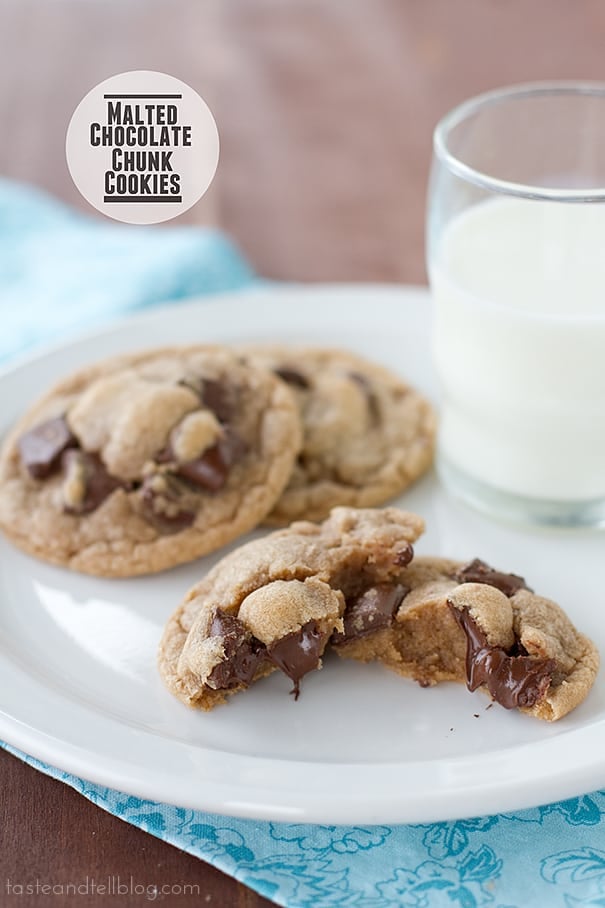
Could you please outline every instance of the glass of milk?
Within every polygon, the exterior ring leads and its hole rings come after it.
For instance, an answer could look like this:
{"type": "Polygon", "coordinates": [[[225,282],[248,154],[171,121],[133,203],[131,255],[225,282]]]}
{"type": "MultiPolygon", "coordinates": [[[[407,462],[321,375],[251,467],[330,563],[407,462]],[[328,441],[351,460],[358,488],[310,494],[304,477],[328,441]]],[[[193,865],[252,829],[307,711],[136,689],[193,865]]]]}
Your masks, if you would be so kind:
{"type": "Polygon", "coordinates": [[[443,395],[438,456],[439,475],[450,490],[490,514],[527,523],[572,526],[605,526],[605,83],[538,83],[497,90],[466,102],[448,114],[436,127],[427,219],[427,257],[433,300],[433,353],[443,395]]]}

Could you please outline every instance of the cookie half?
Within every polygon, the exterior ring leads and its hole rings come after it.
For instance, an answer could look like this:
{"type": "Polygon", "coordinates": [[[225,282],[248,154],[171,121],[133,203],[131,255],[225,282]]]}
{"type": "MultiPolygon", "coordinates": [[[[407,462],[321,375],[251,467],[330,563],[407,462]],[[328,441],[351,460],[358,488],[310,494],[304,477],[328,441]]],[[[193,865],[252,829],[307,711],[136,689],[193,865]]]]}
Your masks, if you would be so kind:
{"type": "Polygon", "coordinates": [[[285,382],[296,395],[304,430],[304,440],[288,485],[265,522],[278,526],[296,519],[320,520],[325,518],[333,507],[340,505],[363,508],[382,504],[403,491],[429,468],[433,458],[436,422],[434,413],[428,401],[406,382],[386,369],[349,352],[339,350],[277,346],[247,346],[243,351],[249,359],[270,369],[285,382]]]}
{"type": "MultiPolygon", "coordinates": [[[[393,670],[428,687],[441,681],[463,682],[471,690],[481,689],[506,709],[516,708],[538,718],[554,721],[561,718],[583,701],[593,685],[599,666],[598,651],[590,639],[578,632],[561,608],[552,601],[534,593],[521,577],[496,570],[479,560],[465,564],[444,559],[419,557],[409,566],[402,581],[408,589],[391,624],[374,632],[363,629],[357,633],[349,621],[349,633],[340,638],[335,648],[341,656],[366,661],[377,659],[393,670]]],[[[348,601],[344,617],[345,624],[356,604],[348,601]]]]}
{"type": "Polygon", "coordinates": [[[16,545],[38,558],[80,571],[105,576],[128,576],[159,571],[207,554],[255,526],[275,504],[289,478],[302,439],[298,407],[289,389],[271,373],[246,363],[223,348],[200,346],[154,350],[108,360],[83,370],[60,383],[28,411],[8,437],[0,455],[0,527],[16,545]]]}
{"type": "MultiPolygon", "coordinates": [[[[362,510],[336,507],[324,523],[299,522],[242,546],[224,558],[192,589],[166,625],[159,651],[159,670],[169,690],[188,705],[210,709],[264,675],[280,668],[293,682],[296,696],[302,676],[321,666],[321,657],[332,635],[345,632],[343,617],[347,599],[358,597],[387,583],[392,592],[413,556],[412,544],[424,528],[422,518],[394,509],[362,510]]],[[[398,599],[396,591],[391,604],[391,615],[402,600],[403,588],[398,599]]]]}

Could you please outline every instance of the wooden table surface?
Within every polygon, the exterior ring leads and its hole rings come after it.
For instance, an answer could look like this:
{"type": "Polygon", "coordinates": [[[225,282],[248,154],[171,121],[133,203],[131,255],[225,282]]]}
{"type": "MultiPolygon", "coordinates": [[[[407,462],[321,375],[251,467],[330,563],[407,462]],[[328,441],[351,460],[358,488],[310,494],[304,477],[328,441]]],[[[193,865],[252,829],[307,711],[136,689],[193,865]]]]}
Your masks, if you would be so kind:
{"type": "MultiPolygon", "coordinates": [[[[77,102],[93,85],[116,72],[145,68],[166,71],[194,85],[213,108],[221,135],[221,160],[216,181],[204,200],[175,223],[214,223],[232,234],[260,273],[276,278],[310,281],[335,280],[424,281],[423,232],[425,194],[433,125],[452,105],[475,93],[504,84],[539,79],[605,79],[605,5],[599,0],[357,0],[307,0],[305,5],[273,0],[0,0],[0,174],[39,184],[79,208],[87,208],[68,178],[63,151],[66,125],[77,102]]],[[[107,814],[64,785],[43,776],[6,753],[0,751],[0,905],[148,905],[144,896],[45,898],[7,895],[6,883],[65,883],[112,876],[155,885],[192,885],[193,893],[156,900],[180,908],[207,904],[251,908],[270,904],[218,871],[107,814]]]]}

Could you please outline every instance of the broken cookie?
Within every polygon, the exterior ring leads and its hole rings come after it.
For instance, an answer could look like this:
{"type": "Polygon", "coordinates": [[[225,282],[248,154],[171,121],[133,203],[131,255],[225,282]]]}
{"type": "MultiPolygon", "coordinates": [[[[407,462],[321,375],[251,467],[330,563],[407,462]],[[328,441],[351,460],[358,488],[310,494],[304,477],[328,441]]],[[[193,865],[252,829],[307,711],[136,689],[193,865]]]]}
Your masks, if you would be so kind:
{"type": "Polygon", "coordinates": [[[345,603],[366,600],[352,621],[373,624],[385,610],[394,611],[398,594],[393,595],[389,586],[388,605],[382,604],[383,585],[398,584],[413,556],[412,544],[423,530],[423,521],[418,516],[394,509],[362,510],[341,507],[333,510],[329,518],[320,525],[302,521],[238,548],[219,562],[199,584],[194,587],[170,619],[163,634],[159,654],[159,670],[169,689],[187,704],[209,710],[260,677],[279,668],[293,683],[293,693],[298,696],[301,677],[321,666],[321,657],[331,638],[346,633],[345,603]]]}
{"type": "Polygon", "coordinates": [[[466,564],[442,558],[414,557],[412,544],[424,528],[420,517],[394,509],[370,510],[339,507],[321,525],[301,522],[232,551],[193,589],[168,622],[160,645],[159,668],[167,687],[184,702],[208,710],[277,667],[292,680],[296,698],[302,676],[321,666],[321,658],[328,646],[341,656],[365,662],[378,660],[391,669],[428,687],[444,680],[466,683],[470,690],[485,690],[501,706],[554,722],[583,701],[594,682],[600,661],[595,645],[576,629],[558,605],[534,593],[520,576],[495,569],[477,559],[466,564]]]}
{"type": "MultiPolygon", "coordinates": [[[[598,652],[592,641],[577,631],[562,609],[552,601],[533,593],[521,577],[496,570],[477,559],[467,564],[436,558],[418,557],[410,566],[401,582],[409,589],[402,599],[392,622],[370,634],[351,633],[343,638],[332,638],[339,655],[363,661],[379,660],[393,670],[426,686],[447,680],[465,683],[470,690],[482,689],[506,709],[517,708],[536,717],[553,721],[559,719],[583,701],[594,682],[599,664],[598,652]]],[[[346,606],[355,609],[355,602],[346,606]]]]}

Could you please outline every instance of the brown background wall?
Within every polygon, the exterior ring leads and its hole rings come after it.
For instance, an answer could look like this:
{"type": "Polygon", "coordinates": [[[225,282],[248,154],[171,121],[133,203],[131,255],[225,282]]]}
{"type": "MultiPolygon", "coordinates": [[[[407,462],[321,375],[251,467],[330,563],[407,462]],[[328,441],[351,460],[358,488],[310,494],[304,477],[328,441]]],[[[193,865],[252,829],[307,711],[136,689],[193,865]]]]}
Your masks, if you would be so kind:
{"type": "Polygon", "coordinates": [[[213,107],[222,137],[221,165],[211,193],[180,221],[216,222],[234,235],[259,271],[273,277],[310,280],[423,280],[423,210],[433,124],[446,110],[469,95],[506,83],[545,78],[605,78],[605,4],[597,0],[304,0],[61,0],[0,0],[0,172],[41,184],[72,203],[84,207],[66,172],[63,148],[66,124],[77,102],[92,85],[114,73],[132,68],[154,68],[169,72],[193,84],[213,107]]]}

